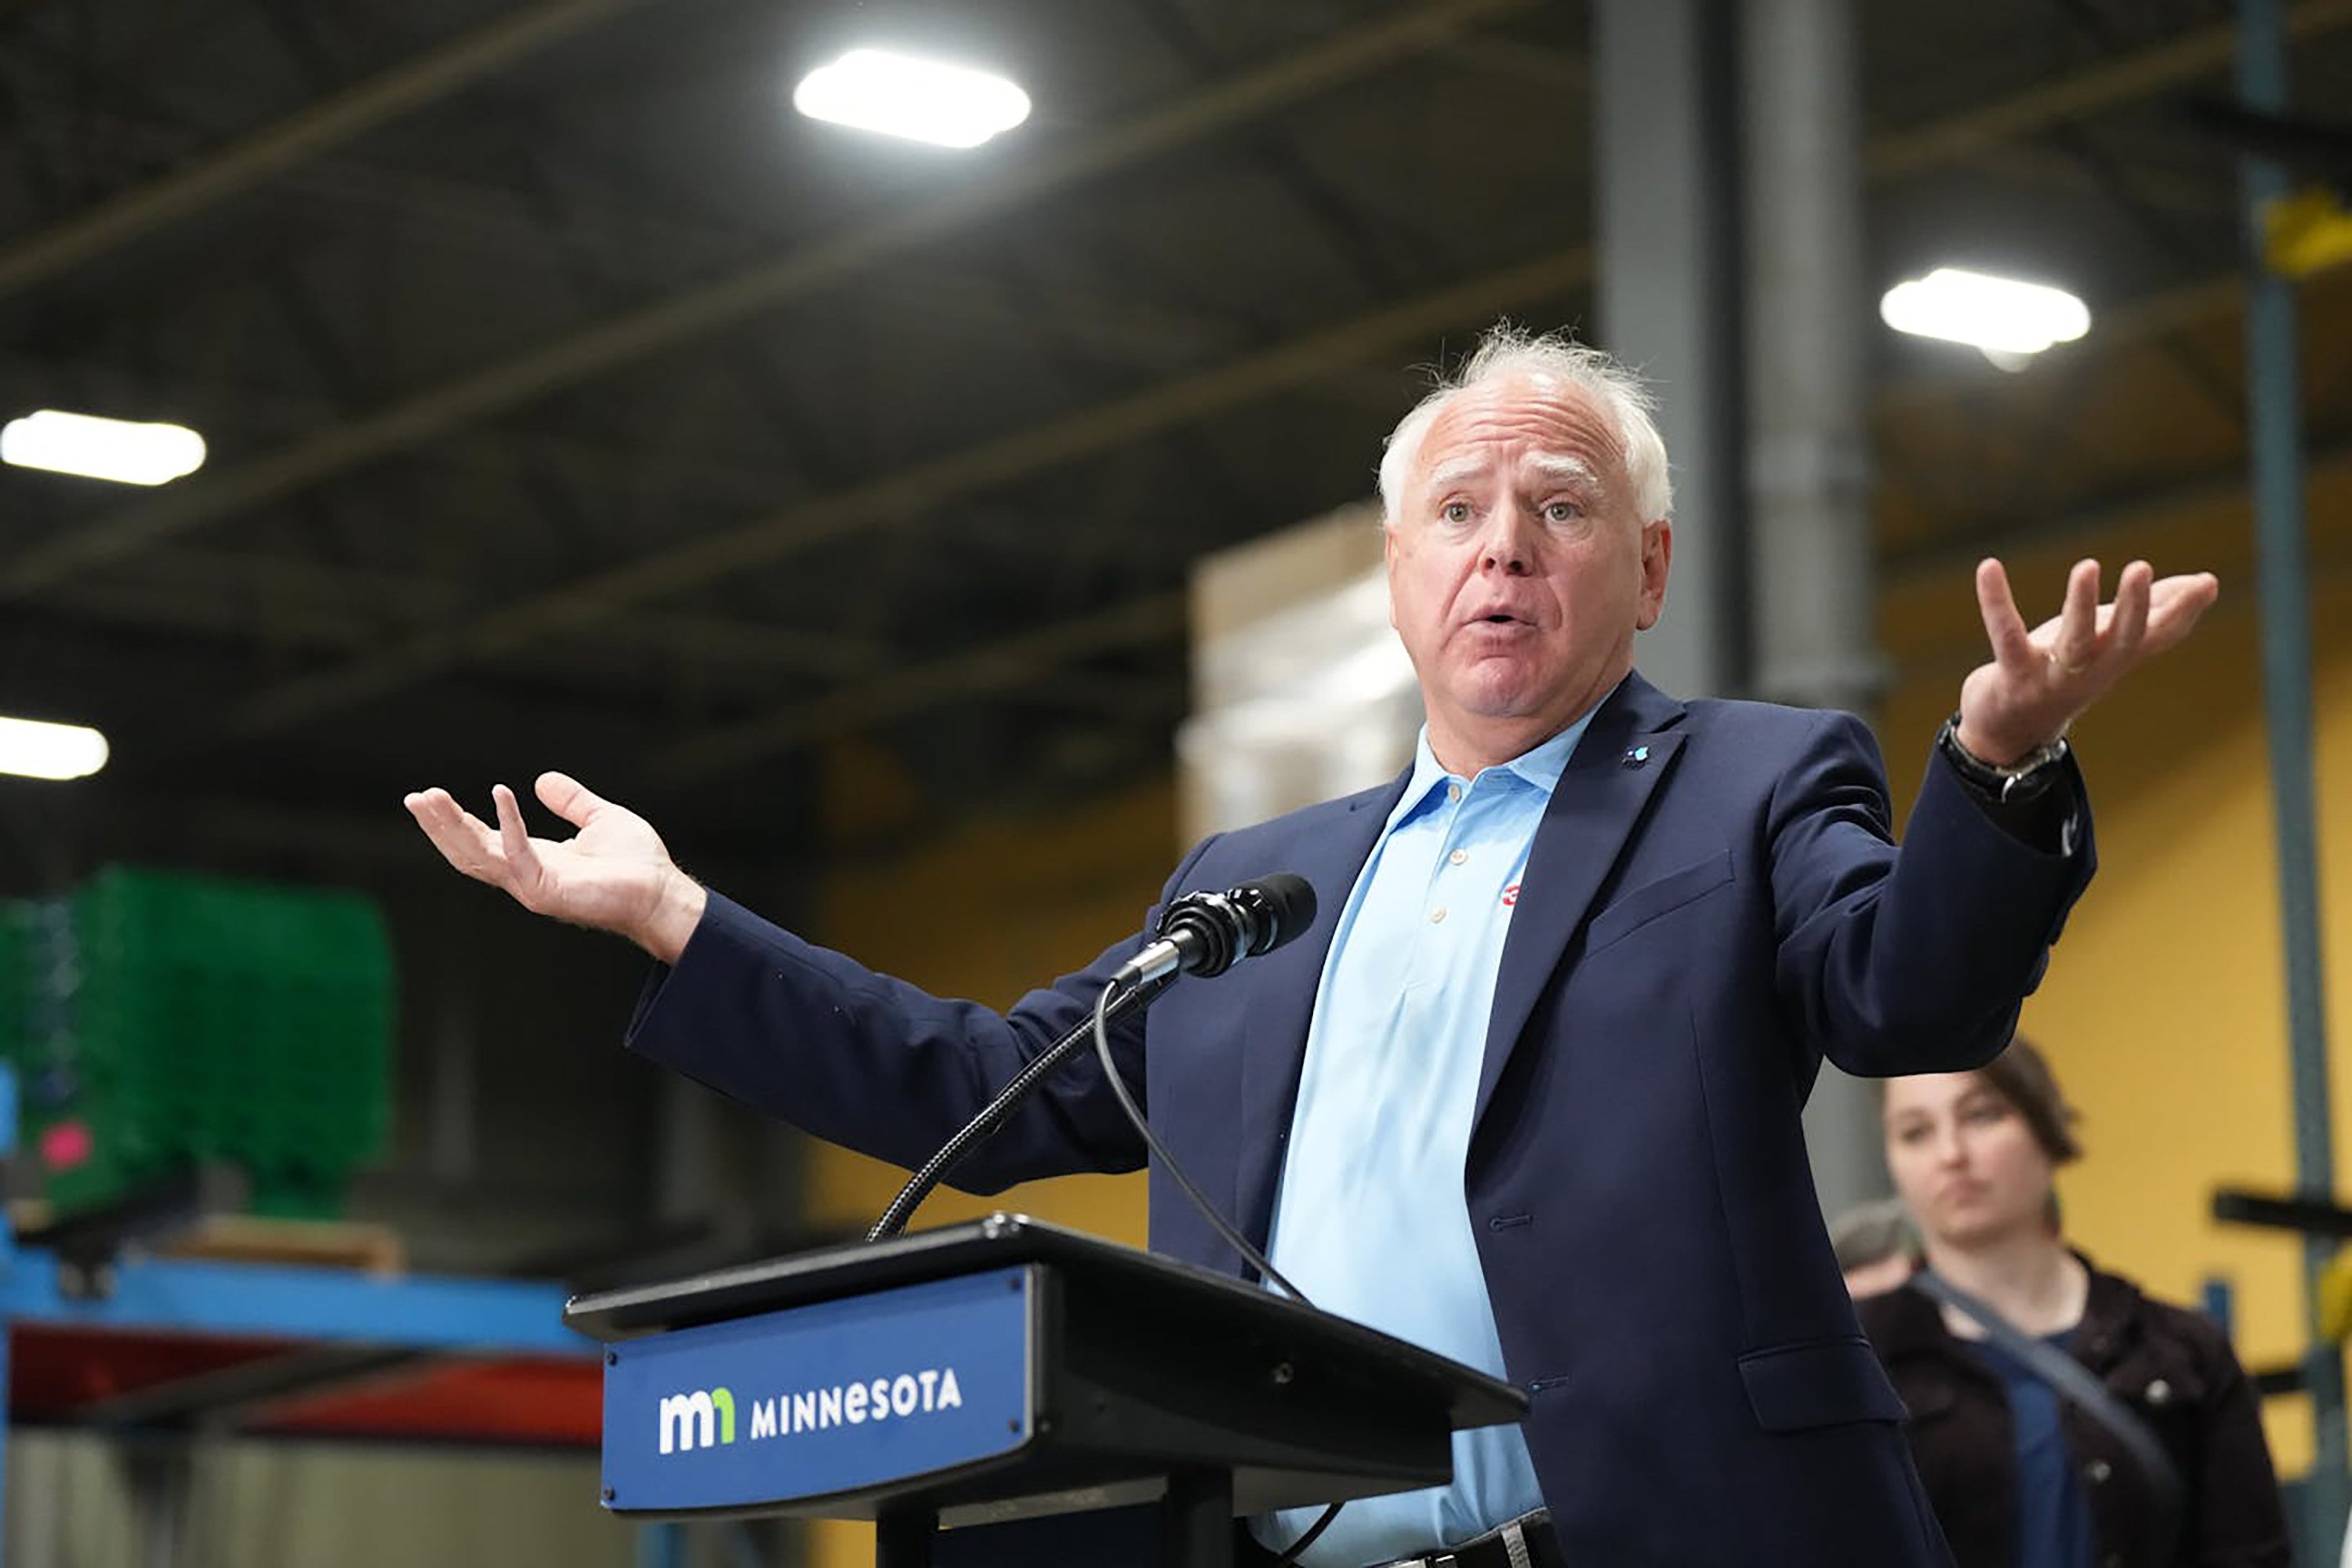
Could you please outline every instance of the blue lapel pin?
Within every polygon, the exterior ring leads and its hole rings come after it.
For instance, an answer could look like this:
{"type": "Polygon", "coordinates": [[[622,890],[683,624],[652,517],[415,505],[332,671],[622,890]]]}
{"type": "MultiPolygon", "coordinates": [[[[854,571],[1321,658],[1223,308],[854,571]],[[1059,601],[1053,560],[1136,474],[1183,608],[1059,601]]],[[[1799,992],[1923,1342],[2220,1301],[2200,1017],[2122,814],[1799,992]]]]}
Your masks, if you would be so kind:
{"type": "Polygon", "coordinates": [[[1645,764],[1650,753],[1650,747],[1643,745],[1628,749],[1622,760],[1623,766],[1637,768],[1645,764]]]}

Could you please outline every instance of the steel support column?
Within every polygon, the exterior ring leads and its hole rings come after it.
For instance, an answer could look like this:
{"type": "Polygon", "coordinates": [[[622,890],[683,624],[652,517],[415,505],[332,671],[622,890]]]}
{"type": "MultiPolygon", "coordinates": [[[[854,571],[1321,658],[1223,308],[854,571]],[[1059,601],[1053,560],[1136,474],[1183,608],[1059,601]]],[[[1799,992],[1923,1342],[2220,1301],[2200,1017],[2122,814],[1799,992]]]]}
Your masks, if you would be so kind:
{"type": "Polygon", "coordinates": [[[1737,8],[1727,0],[1601,0],[1593,12],[1598,251],[1597,303],[1601,342],[1647,375],[1660,395],[1657,421],[1671,457],[1676,494],[1674,560],[1667,610],[1658,626],[1640,637],[1637,657],[1644,674],[1680,696],[1718,695],[1743,688],[1747,666],[1741,411],[1741,300],[1738,214],[1739,175],[1734,112],[1737,8]]]}
{"type": "MultiPolygon", "coordinates": [[[[1748,486],[1754,540],[1751,585],[1757,691],[1773,700],[1869,711],[1884,680],[1874,634],[1864,334],[1872,317],[1864,279],[1862,150],[1856,27],[1852,0],[1759,0],[1740,8],[1747,300],[1748,486]]],[[[1887,1188],[1874,1094],[1825,1064],[1806,1111],[1807,1136],[1821,1200],[1831,1214],[1887,1188]]]]}
{"type": "MultiPolygon", "coordinates": [[[[2287,176],[2275,163],[2249,156],[2242,164],[2249,259],[2247,343],[2252,500],[2255,517],[2263,695],[2273,788],[2285,971],[2298,1187],[2311,1196],[2333,1199],[2334,1183],[2316,833],[2311,632],[2294,285],[2268,266],[2263,232],[2264,209],[2287,193],[2287,176]]],[[[2315,1540],[2335,1539],[2347,1514],[2347,1451],[2342,1349],[2318,1332],[2317,1284],[2336,1247],[2331,1238],[2306,1235],[2304,1244],[2304,1310],[2309,1342],[2305,1371],[2315,1420],[2315,1459],[2304,1500],[2315,1540]]],[[[2237,87],[2242,104],[2259,114],[2286,110],[2284,23],[2278,0],[2241,0],[2237,87]]]]}

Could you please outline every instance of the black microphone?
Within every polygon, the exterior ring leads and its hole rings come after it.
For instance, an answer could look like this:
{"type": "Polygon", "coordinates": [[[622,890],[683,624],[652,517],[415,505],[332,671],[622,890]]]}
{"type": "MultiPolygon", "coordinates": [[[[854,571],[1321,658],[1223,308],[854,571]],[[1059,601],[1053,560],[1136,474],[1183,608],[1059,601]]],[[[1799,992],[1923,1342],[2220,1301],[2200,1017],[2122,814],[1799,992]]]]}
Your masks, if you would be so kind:
{"type": "Polygon", "coordinates": [[[1318,903],[1312,885],[1295,874],[1276,873],[1219,892],[1193,892],[1172,900],[1160,921],[1158,937],[1119,969],[1109,983],[1113,991],[1130,985],[1147,985],[1180,972],[1204,977],[1219,975],[1240,959],[1263,954],[1292,940],[1313,923],[1318,903]]]}

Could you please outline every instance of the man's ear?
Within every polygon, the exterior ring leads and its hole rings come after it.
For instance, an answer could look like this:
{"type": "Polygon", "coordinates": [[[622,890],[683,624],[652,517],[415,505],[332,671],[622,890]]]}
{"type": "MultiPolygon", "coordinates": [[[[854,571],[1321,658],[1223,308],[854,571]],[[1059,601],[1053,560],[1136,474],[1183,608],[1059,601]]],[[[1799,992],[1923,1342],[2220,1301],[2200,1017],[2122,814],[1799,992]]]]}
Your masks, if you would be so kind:
{"type": "Polygon", "coordinates": [[[1662,613],[1672,555],[1672,529],[1670,520],[1661,518],[1643,526],[1641,552],[1642,584],[1636,626],[1645,631],[1656,624],[1662,613]]]}

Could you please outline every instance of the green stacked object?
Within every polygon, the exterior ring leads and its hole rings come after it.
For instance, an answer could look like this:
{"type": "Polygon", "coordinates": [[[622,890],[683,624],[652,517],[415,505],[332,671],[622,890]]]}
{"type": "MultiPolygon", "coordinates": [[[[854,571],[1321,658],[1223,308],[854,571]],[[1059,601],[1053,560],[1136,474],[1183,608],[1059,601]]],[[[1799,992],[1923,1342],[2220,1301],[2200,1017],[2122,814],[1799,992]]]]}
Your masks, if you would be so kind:
{"type": "MultiPolygon", "coordinates": [[[[21,1103],[23,1093],[22,1082],[27,1063],[25,1037],[28,1005],[29,963],[26,949],[28,922],[23,904],[0,900],[0,1059],[15,1068],[18,1078],[17,1101],[21,1103]]],[[[7,1142],[12,1148],[17,1144],[22,1128],[9,1128],[7,1142]]]]}
{"type": "Polygon", "coordinates": [[[257,1214],[323,1218],[338,1213],[350,1173],[376,1154],[387,1135],[394,975],[385,927],[374,906],[358,894],[276,887],[112,867],[68,898],[7,906],[0,923],[0,1050],[18,1066],[26,1151],[46,1174],[46,1194],[61,1213],[102,1204],[170,1173],[201,1163],[232,1163],[247,1172],[257,1214]]]}

